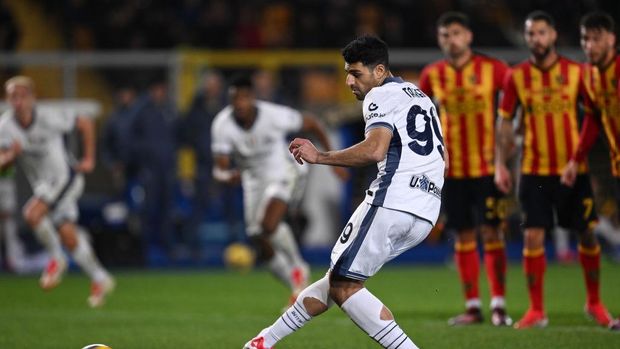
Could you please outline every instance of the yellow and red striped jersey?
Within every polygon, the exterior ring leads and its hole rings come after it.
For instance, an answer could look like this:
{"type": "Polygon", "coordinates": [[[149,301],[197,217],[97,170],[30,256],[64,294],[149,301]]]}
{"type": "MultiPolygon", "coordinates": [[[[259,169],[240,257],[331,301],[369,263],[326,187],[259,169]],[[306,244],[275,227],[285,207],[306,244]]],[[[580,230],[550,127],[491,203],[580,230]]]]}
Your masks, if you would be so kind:
{"type": "MultiPolygon", "coordinates": [[[[597,109],[601,110],[599,122],[602,126],[610,149],[611,166],[611,170],[614,177],[620,177],[620,90],[618,86],[620,79],[620,55],[616,55],[615,59],[606,67],[602,71],[597,67],[590,64],[584,64],[584,81],[587,89],[597,109]]],[[[590,141],[593,144],[595,140],[597,131],[590,141]]]]}
{"type": "Polygon", "coordinates": [[[469,62],[460,68],[455,68],[446,60],[441,60],[429,65],[423,69],[419,83],[419,88],[439,104],[442,127],[449,156],[448,178],[476,178],[494,174],[494,165],[495,126],[498,94],[501,88],[504,76],[508,68],[506,64],[496,59],[479,54],[474,54],[469,62]]]}
{"type": "MultiPolygon", "coordinates": [[[[507,119],[513,118],[518,105],[521,105],[523,114],[523,129],[524,135],[521,164],[521,173],[526,174],[547,176],[551,175],[561,175],[562,170],[573,154],[577,146],[579,138],[578,111],[578,102],[582,100],[584,109],[587,114],[591,113],[592,102],[583,81],[581,64],[560,56],[557,61],[549,68],[544,71],[529,61],[520,64],[513,67],[506,76],[504,83],[504,93],[500,106],[500,116],[507,119]]],[[[587,164],[582,160],[579,164],[579,173],[587,173],[587,164]]]]}

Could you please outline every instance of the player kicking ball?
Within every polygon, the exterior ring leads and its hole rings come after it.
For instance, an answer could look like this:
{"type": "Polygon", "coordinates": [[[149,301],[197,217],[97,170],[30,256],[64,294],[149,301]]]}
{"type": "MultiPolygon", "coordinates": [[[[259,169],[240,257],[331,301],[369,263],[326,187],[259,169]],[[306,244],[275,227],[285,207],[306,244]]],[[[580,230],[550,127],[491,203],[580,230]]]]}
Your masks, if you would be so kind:
{"type": "Polygon", "coordinates": [[[335,303],[362,329],[383,347],[391,349],[411,349],[417,347],[398,325],[389,309],[364,286],[365,281],[376,273],[385,263],[418,244],[426,238],[438,218],[445,170],[443,139],[436,111],[431,100],[414,85],[392,76],[390,71],[387,45],[376,36],[362,36],[348,44],[342,51],[345,62],[346,82],[358,100],[363,100],[363,115],[366,123],[365,140],[344,150],[321,152],[307,139],[295,138],[288,148],[299,164],[305,163],[357,167],[376,163],[379,169],[377,177],[366,192],[365,201],[355,210],[332,251],[330,269],[324,277],[303,290],[293,305],[271,325],[245,344],[244,349],[269,349],[286,336],[301,328],[314,317],[323,313],[335,303]]]}
{"type": "Polygon", "coordinates": [[[115,285],[114,280],[99,262],[85,236],[79,233],[76,224],[78,213],[77,201],[82,193],[84,185],[83,173],[91,172],[95,164],[95,138],[93,122],[89,118],[73,115],[42,107],[35,107],[34,83],[29,77],[17,76],[8,80],[5,84],[6,96],[10,109],[0,116],[0,169],[17,162],[25,174],[32,188],[33,195],[23,209],[24,219],[50,254],[51,258],[40,279],[40,286],[45,290],[50,290],[57,286],[67,268],[67,261],[62,249],[62,244],[66,247],[75,261],[91,279],[91,291],[88,302],[91,307],[100,307],[115,285]],[[62,138],[75,127],[81,134],[84,157],[75,167],[70,166],[66,148],[62,138]]]}

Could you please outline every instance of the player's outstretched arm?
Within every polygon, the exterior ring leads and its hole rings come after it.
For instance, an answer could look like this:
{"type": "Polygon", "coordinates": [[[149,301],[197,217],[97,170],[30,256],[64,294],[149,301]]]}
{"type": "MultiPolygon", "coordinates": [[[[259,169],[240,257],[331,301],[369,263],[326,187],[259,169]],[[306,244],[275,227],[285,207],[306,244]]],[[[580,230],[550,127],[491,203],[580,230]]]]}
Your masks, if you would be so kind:
{"type": "Polygon", "coordinates": [[[82,151],[83,155],[76,167],[76,171],[84,173],[88,173],[92,172],[95,166],[95,154],[96,150],[95,133],[95,127],[92,118],[85,116],[78,116],[76,120],[76,127],[81,136],[82,144],[82,151]]]}
{"type": "Polygon", "coordinates": [[[376,163],[383,160],[385,158],[392,136],[391,130],[382,127],[378,127],[370,130],[366,133],[366,137],[363,141],[348,148],[341,150],[321,152],[307,139],[297,138],[292,141],[288,149],[293,155],[298,163],[303,164],[303,162],[314,164],[319,164],[348,167],[360,167],[376,163]]]}

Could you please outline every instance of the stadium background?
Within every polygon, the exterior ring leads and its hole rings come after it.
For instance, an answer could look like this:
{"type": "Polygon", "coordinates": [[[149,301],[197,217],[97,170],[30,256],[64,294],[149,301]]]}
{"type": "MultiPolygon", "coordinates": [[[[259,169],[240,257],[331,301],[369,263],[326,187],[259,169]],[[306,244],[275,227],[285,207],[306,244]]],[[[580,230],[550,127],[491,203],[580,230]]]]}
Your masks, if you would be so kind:
{"type": "MultiPolygon", "coordinates": [[[[17,73],[31,75],[37,83],[38,98],[46,100],[91,101],[101,110],[96,117],[100,135],[115,107],[115,92],[128,85],[143,94],[153,81],[165,81],[178,119],[182,121],[190,109],[205,74],[218,71],[225,79],[239,71],[262,72],[265,92],[272,89],[271,97],[285,104],[316,113],[328,127],[335,144],[343,147],[362,138],[362,125],[357,104],[344,84],[339,48],[359,33],[377,33],[391,45],[391,62],[395,73],[415,82],[424,64],[442,57],[435,44],[435,19],[445,10],[460,10],[471,16],[476,50],[516,63],[528,57],[522,39],[522,18],[533,9],[545,9],[557,19],[559,52],[577,60],[584,59],[578,44],[578,23],[580,15],[590,10],[601,9],[615,15],[620,13],[620,5],[614,1],[439,1],[429,2],[393,0],[389,1],[205,1],[189,0],[177,2],[140,0],[122,1],[95,1],[67,0],[57,2],[27,0],[3,2],[0,8],[0,75],[3,79],[17,73]]],[[[104,263],[111,266],[188,266],[221,265],[221,251],[230,242],[244,239],[240,190],[209,185],[209,206],[200,213],[200,224],[190,223],[196,213],[197,179],[205,169],[196,165],[197,151],[182,134],[176,140],[177,162],[169,165],[176,173],[175,193],[170,214],[173,225],[169,232],[165,254],[152,255],[145,246],[137,216],[141,206],[139,183],[130,188],[116,184],[104,157],[100,156],[96,171],[87,177],[87,190],[81,202],[81,223],[91,229],[96,248],[104,263]]],[[[292,219],[307,258],[314,263],[325,263],[330,248],[346,218],[361,199],[360,194],[374,174],[373,168],[353,170],[351,181],[341,185],[323,168],[312,168],[300,214],[292,219]]],[[[443,262],[452,258],[451,233],[439,229],[422,245],[399,261],[443,262]]],[[[598,191],[599,209],[614,210],[607,202],[609,198],[606,149],[600,143],[591,160],[598,191]]],[[[516,205],[512,201],[508,225],[509,257],[518,261],[521,246],[516,205]]],[[[27,185],[20,179],[19,190],[21,202],[28,197],[27,185]]],[[[22,238],[29,240],[28,233],[22,232],[22,238]]]]}

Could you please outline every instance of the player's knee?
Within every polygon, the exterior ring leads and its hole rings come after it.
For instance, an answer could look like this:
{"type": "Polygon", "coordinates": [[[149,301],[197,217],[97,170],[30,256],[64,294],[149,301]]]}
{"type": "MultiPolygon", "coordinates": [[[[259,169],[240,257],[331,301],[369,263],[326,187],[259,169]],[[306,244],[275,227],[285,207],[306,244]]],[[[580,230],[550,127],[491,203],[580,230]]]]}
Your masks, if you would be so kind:
{"type": "Polygon", "coordinates": [[[304,297],[302,301],[305,309],[308,314],[312,316],[317,316],[321,314],[327,310],[329,306],[325,304],[319,300],[313,297],[304,297]]]}
{"type": "Polygon", "coordinates": [[[272,236],[275,232],[279,224],[279,221],[271,220],[266,220],[261,223],[261,226],[262,234],[268,236],[266,237],[272,236]]]}
{"type": "Polygon", "coordinates": [[[394,317],[390,310],[384,305],[381,311],[380,315],[380,319],[385,321],[394,320],[394,317]]]}
{"type": "Polygon", "coordinates": [[[586,231],[579,234],[579,243],[584,247],[589,248],[593,248],[597,246],[598,244],[598,240],[593,232],[589,230],[586,231]]]}
{"type": "Polygon", "coordinates": [[[63,222],[65,223],[59,224],[57,228],[63,244],[66,248],[72,251],[77,247],[78,241],[77,232],[73,223],[67,222],[63,222]]]}
{"type": "Polygon", "coordinates": [[[256,259],[261,262],[269,261],[274,255],[273,248],[268,240],[265,236],[257,235],[250,238],[251,244],[255,251],[256,255],[256,259]]]}
{"type": "Polygon", "coordinates": [[[35,228],[40,224],[42,217],[38,215],[32,210],[27,207],[22,211],[22,213],[24,220],[28,225],[30,227],[34,229],[35,228]]]}
{"type": "Polygon", "coordinates": [[[468,243],[475,242],[476,240],[476,234],[474,230],[472,229],[462,229],[457,231],[456,238],[456,242],[461,243],[468,243]]]}
{"type": "Polygon", "coordinates": [[[503,240],[503,237],[500,230],[495,227],[488,225],[486,225],[481,227],[481,235],[484,242],[485,243],[494,243],[499,242],[503,240]]]}

